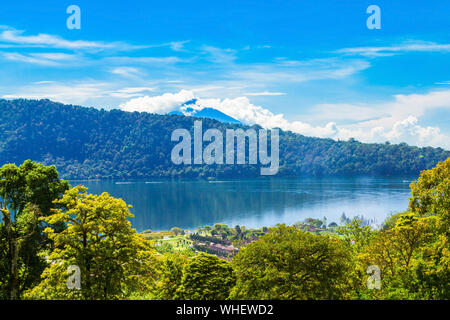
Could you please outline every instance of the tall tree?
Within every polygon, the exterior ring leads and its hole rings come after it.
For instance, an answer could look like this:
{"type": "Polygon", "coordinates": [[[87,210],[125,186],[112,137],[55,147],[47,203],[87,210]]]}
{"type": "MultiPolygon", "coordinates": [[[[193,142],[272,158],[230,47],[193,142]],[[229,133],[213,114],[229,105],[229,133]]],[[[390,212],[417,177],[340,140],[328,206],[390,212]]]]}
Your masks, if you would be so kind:
{"type": "Polygon", "coordinates": [[[352,268],[352,261],[348,249],[340,240],[326,236],[312,234],[308,232],[301,231],[293,227],[287,227],[283,225],[271,229],[269,233],[241,249],[233,260],[234,270],[237,278],[237,282],[231,293],[231,298],[238,299],[334,299],[345,298],[348,291],[348,284],[352,268]]]}
{"type": "Polygon", "coordinates": [[[433,214],[438,216],[440,220],[440,224],[442,235],[448,241],[450,233],[450,157],[448,159],[438,164],[435,168],[428,170],[422,172],[418,180],[411,183],[412,199],[410,197],[409,210],[423,216],[433,214]]]}
{"type": "Polygon", "coordinates": [[[363,297],[389,299],[450,299],[450,251],[449,247],[450,181],[450,158],[431,169],[422,172],[418,180],[410,185],[412,193],[409,205],[409,211],[391,216],[384,224],[383,229],[370,239],[369,243],[363,243],[363,249],[359,251],[358,260],[358,267],[362,272],[370,265],[375,265],[379,267],[382,277],[381,290],[359,290],[363,297]]]}
{"type": "Polygon", "coordinates": [[[154,252],[149,243],[139,235],[128,220],[132,216],[126,203],[121,199],[116,199],[105,193],[98,195],[88,194],[86,188],[81,185],[67,191],[61,199],[55,202],[64,209],[55,209],[51,215],[43,219],[51,225],[63,223],[67,226],[62,232],[50,227],[44,230],[54,242],[55,248],[48,257],[53,262],[43,273],[43,281],[27,295],[32,298],[42,298],[59,299],[63,298],[80,299],[115,299],[127,297],[136,292],[146,292],[152,288],[156,274],[154,252]],[[77,266],[80,271],[80,288],[67,288],[66,283],[68,276],[67,270],[69,266],[77,266]]]}
{"type": "Polygon", "coordinates": [[[156,294],[158,299],[167,300],[171,300],[175,298],[176,291],[181,284],[183,277],[183,268],[187,261],[187,257],[179,253],[168,253],[162,257],[160,265],[159,280],[157,281],[156,294]]]}
{"type": "Polygon", "coordinates": [[[362,281],[360,282],[363,286],[357,289],[360,297],[365,297],[387,299],[419,299],[424,297],[417,289],[417,285],[420,281],[417,276],[417,267],[426,259],[428,245],[433,242],[433,234],[432,230],[435,226],[435,221],[434,217],[418,217],[411,213],[404,213],[399,215],[393,227],[376,233],[358,254],[358,268],[362,281]],[[369,276],[366,271],[369,266],[374,266],[378,268],[381,276],[381,286],[379,290],[367,290],[365,284],[369,276]]]}
{"type": "Polygon", "coordinates": [[[2,222],[0,226],[0,242],[2,263],[0,267],[2,275],[0,282],[0,289],[4,298],[15,299],[20,299],[21,292],[36,284],[45,265],[44,259],[38,256],[38,251],[42,249],[48,242],[42,231],[44,224],[39,222],[39,217],[48,215],[55,206],[52,201],[58,198],[70,187],[66,181],[60,179],[55,166],[48,167],[28,160],[18,167],[13,164],[7,164],[0,168],[0,208],[2,216],[2,222]]]}
{"type": "Polygon", "coordinates": [[[199,255],[189,260],[185,265],[183,269],[183,274],[181,284],[178,288],[175,295],[175,299],[202,300],[224,300],[228,298],[231,289],[235,283],[235,279],[232,267],[230,263],[215,256],[210,254],[200,253],[199,255]]]}
{"type": "Polygon", "coordinates": [[[409,205],[410,210],[422,217],[432,216],[436,216],[436,227],[432,229],[436,239],[429,246],[426,254],[427,258],[418,269],[418,276],[422,279],[421,283],[428,287],[425,291],[433,291],[432,297],[439,299],[450,299],[450,157],[448,159],[438,164],[435,168],[428,170],[422,172],[418,180],[410,185],[412,194],[409,205]]]}

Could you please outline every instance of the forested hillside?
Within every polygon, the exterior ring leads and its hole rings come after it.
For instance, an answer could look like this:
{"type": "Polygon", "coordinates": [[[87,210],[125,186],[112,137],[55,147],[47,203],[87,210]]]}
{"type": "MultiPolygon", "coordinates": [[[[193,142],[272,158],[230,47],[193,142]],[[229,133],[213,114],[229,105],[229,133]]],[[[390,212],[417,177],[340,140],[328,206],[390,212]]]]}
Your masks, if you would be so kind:
{"type": "MultiPolygon", "coordinates": [[[[183,166],[173,164],[170,157],[171,151],[176,142],[170,140],[172,131],[178,128],[192,129],[195,118],[176,115],[162,115],[114,110],[108,111],[61,104],[45,100],[0,100],[0,164],[11,163],[21,164],[27,158],[47,165],[55,164],[62,177],[74,179],[91,178],[117,178],[180,177],[252,177],[259,176],[259,165],[203,165],[183,166]]],[[[298,134],[280,131],[280,167],[278,175],[287,176],[344,176],[348,175],[393,176],[418,176],[420,171],[434,167],[437,163],[450,157],[450,152],[439,148],[424,148],[412,147],[405,144],[396,145],[386,144],[365,144],[354,140],[346,141],[306,137],[298,134]]],[[[227,124],[209,119],[203,119],[203,129],[215,127],[219,129],[245,127],[237,124],[227,124]]]]}

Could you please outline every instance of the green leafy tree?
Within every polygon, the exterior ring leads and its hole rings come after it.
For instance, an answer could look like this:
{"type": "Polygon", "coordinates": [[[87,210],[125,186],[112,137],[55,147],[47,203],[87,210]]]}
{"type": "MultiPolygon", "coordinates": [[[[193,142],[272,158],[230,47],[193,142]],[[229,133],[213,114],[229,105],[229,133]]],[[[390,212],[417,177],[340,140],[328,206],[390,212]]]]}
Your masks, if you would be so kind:
{"type": "Polygon", "coordinates": [[[211,230],[212,235],[217,235],[221,237],[222,239],[226,239],[232,233],[228,225],[227,225],[220,223],[216,223],[213,227],[212,232],[211,230]]]}
{"type": "Polygon", "coordinates": [[[171,300],[175,298],[175,294],[179,286],[181,286],[183,275],[183,269],[188,260],[186,256],[178,253],[171,254],[167,254],[163,256],[160,265],[159,270],[160,268],[159,279],[156,288],[157,298],[164,300],[171,300]]]}
{"type": "Polygon", "coordinates": [[[64,208],[53,210],[53,214],[42,219],[53,225],[63,223],[67,226],[62,232],[49,227],[44,230],[54,242],[55,247],[48,258],[53,262],[43,273],[43,281],[26,295],[30,298],[63,299],[113,299],[124,298],[138,291],[145,292],[151,289],[156,271],[154,253],[149,243],[132,229],[128,218],[132,217],[128,207],[123,200],[114,198],[105,193],[98,195],[87,194],[87,189],[81,185],[67,191],[61,199],[54,202],[64,208]],[[77,265],[81,272],[81,290],[66,287],[68,275],[67,270],[70,265],[77,265]]]}
{"type": "Polygon", "coordinates": [[[163,242],[158,243],[156,247],[157,252],[161,253],[162,254],[170,253],[174,251],[174,249],[173,245],[172,245],[166,241],[161,241],[163,242]]]}
{"type": "Polygon", "coordinates": [[[205,234],[209,234],[210,233],[212,229],[211,226],[207,225],[203,227],[203,229],[205,232],[205,234]]]}
{"type": "Polygon", "coordinates": [[[171,231],[177,236],[179,235],[183,235],[185,234],[184,230],[178,227],[173,227],[172,229],[171,227],[171,231]]]}
{"type": "Polygon", "coordinates": [[[309,225],[319,228],[322,226],[323,222],[322,220],[318,219],[310,218],[306,218],[304,222],[309,225]]]}
{"type": "Polygon", "coordinates": [[[12,299],[19,299],[23,291],[36,284],[40,280],[40,275],[46,264],[43,256],[38,252],[48,247],[49,242],[42,232],[44,224],[39,222],[39,218],[47,215],[54,206],[53,200],[58,198],[70,187],[66,181],[59,179],[59,175],[54,166],[47,167],[28,160],[18,167],[13,164],[4,165],[0,170],[0,209],[2,216],[2,222],[0,226],[0,276],[0,297],[12,299]]]}
{"type": "Polygon", "coordinates": [[[338,299],[345,298],[348,291],[350,276],[353,264],[347,247],[338,239],[302,231],[295,228],[280,225],[246,247],[242,248],[233,260],[233,264],[237,280],[236,286],[232,289],[231,298],[238,299],[338,299]]]}
{"type": "Polygon", "coordinates": [[[442,236],[446,238],[447,242],[450,232],[450,157],[448,159],[440,163],[434,168],[430,170],[423,171],[417,181],[411,183],[412,196],[409,203],[409,209],[414,212],[422,216],[433,214],[438,216],[440,220],[440,227],[442,232],[442,236]]]}
{"type": "Polygon", "coordinates": [[[337,223],[333,222],[331,222],[328,226],[328,228],[333,228],[333,229],[338,227],[337,223]]]}
{"type": "Polygon", "coordinates": [[[393,299],[450,299],[450,291],[449,215],[450,205],[450,159],[446,159],[435,168],[422,172],[418,180],[411,184],[412,196],[410,200],[408,212],[394,215],[388,218],[384,224],[382,229],[358,254],[358,269],[364,270],[368,265],[376,265],[380,268],[382,277],[382,290],[360,290],[360,296],[366,298],[393,299]]]}
{"type": "Polygon", "coordinates": [[[343,235],[344,238],[347,243],[352,249],[352,250],[356,254],[360,253],[364,247],[368,245],[373,238],[375,237],[376,233],[370,226],[362,226],[362,220],[355,218],[350,221],[346,226],[337,228],[338,232],[343,235]]]}
{"type": "Polygon", "coordinates": [[[365,297],[381,299],[419,299],[424,298],[423,294],[419,292],[418,286],[420,281],[417,275],[417,267],[424,261],[427,245],[433,241],[433,235],[432,230],[435,225],[435,221],[434,217],[423,218],[415,216],[413,213],[406,213],[398,216],[394,227],[377,233],[375,237],[358,253],[358,265],[361,269],[362,279],[361,284],[365,284],[368,276],[365,272],[366,268],[371,265],[375,265],[380,269],[382,277],[381,290],[366,290],[364,285],[360,290],[361,297],[365,297]]]}
{"type": "Polygon", "coordinates": [[[175,294],[176,299],[197,300],[224,300],[228,298],[231,289],[235,283],[235,279],[232,267],[230,263],[215,256],[209,254],[201,253],[190,260],[185,265],[183,269],[183,275],[181,283],[175,294]]]}
{"type": "Polygon", "coordinates": [[[448,159],[438,164],[435,168],[422,172],[418,180],[410,185],[412,193],[409,205],[409,210],[423,217],[432,216],[436,216],[436,225],[432,229],[434,236],[434,241],[427,246],[424,255],[425,259],[420,264],[417,270],[418,276],[421,280],[422,289],[435,299],[450,299],[450,196],[450,157],[448,159]]]}

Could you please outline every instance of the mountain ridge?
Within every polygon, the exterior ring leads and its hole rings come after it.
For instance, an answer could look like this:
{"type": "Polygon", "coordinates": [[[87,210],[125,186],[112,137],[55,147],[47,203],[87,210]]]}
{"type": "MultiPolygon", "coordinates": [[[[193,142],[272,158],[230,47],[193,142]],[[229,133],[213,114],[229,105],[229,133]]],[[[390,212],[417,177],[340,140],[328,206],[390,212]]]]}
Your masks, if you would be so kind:
{"type": "Polygon", "coordinates": [[[207,118],[216,120],[227,123],[242,124],[241,122],[226,114],[214,108],[210,107],[204,107],[200,109],[193,108],[197,103],[197,99],[192,99],[187,101],[181,105],[179,109],[168,113],[170,115],[176,114],[177,115],[194,116],[200,118],[207,118]]]}
{"type": "MultiPolygon", "coordinates": [[[[202,119],[204,129],[250,128],[241,124],[230,124],[211,119],[171,115],[166,115],[98,109],[56,103],[49,100],[19,100],[0,100],[0,164],[11,163],[20,163],[27,159],[38,161],[47,165],[54,164],[63,178],[78,179],[92,179],[170,177],[203,178],[243,178],[259,176],[259,165],[176,165],[171,162],[170,156],[172,147],[177,143],[170,140],[172,131],[181,127],[192,131],[194,120],[202,119]]],[[[354,140],[346,141],[308,137],[290,132],[280,130],[280,168],[277,175],[299,177],[316,176],[416,176],[423,170],[434,167],[437,163],[450,157],[450,152],[439,148],[426,147],[422,148],[400,144],[366,144],[354,140]]]]}

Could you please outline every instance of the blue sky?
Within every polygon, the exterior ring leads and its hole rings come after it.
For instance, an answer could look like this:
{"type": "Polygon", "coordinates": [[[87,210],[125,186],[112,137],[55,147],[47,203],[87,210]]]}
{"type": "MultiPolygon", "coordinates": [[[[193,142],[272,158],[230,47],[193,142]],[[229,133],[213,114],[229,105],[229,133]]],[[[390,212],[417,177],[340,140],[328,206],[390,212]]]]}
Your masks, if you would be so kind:
{"type": "Polygon", "coordinates": [[[302,1],[126,1],[40,1],[39,5],[31,1],[17,0],[1,4],[0,21],[0,98],[48,98],[57,101],[88,106],[165,113],[174,109],[188,99],[198,98],[197,108],[214,107],[242,121],[270,127],[276,126],[307,135],[343,139],[352,137],[367,142],[406,142],[418,146],[432,145],[450,149],[450,1],[338,1],[332,0],[302,1]],[[68,5],[79,5],[81,12],[81,30],[69,30],[66,25],[68,5]],[[374,4],[381,8],[381,30],[369,30],[366,25],[368,6],[374,4]]]}

